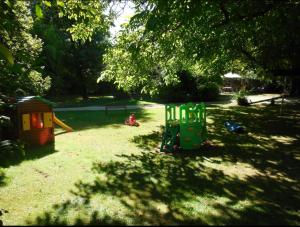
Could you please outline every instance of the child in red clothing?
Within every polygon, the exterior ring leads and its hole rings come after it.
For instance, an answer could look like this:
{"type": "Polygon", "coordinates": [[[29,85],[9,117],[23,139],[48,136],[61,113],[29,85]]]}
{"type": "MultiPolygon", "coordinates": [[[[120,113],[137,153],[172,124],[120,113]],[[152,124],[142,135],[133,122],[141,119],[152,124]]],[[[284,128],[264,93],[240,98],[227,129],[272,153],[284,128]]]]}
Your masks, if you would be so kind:
{"type": "Polygon", "coordinates": [[[134,126],[139,126],[139,124],[136,120],[135,115],[134,113],[131,113],[128,119],[125,120],[125,124],[127,125],[134,126]]]}

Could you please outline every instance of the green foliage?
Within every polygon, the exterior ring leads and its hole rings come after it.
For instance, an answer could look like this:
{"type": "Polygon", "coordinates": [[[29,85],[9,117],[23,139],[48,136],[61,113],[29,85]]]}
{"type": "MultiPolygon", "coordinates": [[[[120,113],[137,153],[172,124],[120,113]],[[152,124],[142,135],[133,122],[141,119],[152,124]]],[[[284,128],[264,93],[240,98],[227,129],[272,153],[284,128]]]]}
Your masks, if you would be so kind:
{"type": "MultiPolygon", "coordinates": [[[[51,78],[52,86],[49,92],[51,94],[82,94],[82,96],[86,97],[88,93],[96,92],[97,88],[96,79],[103,67],[103,62],[102,57],[109,42],[108,39],[108,28],[99,26],[95,27],[89,37],[89,41],[84,41],[79,39],[75,39],[69,30],[70,26],[77,25],[78,20],[75,20],[76,15],[81,15],[82,18],[86,12],[87,14],[89,9],[86,5],[90,6],[90,2],[71,1],[64,3],[64,7],[71,3],[73,10],[77,9],[75,14],[71,17],[65,12],[72,9],[64,9],[64,15],[59,14],[62,12],[61,6],[54,6],[44,9],[44,16],[43,20],[36,21],[34,27],[34,32],[44,41],[44,47],[42,52],[40,61],[45,67],[45,71],[51,78]]],[[[93,10],[94,14],[97,10],[97,14],[102,15],[103,6],[101,8],[99,0],[93,10]]],[[[92,18],[87,18],[86,23],[91,23],[88,21],[92,18]]],[[[85,35],[86,35],[85,31],[80,33],[85,35]]]]}
{"type": "Polygon", "coordinates": [[[26,91],[30,91],[32,84],[28,77],[30,72],[34,70],[41,72],[41,68],[37,61],[39,54],[42,49],[42,41],[30,33],[33,25],[33,19],[30,10],[30,3],[26,1],[10,1],[9,5],[5,2],[0,2],[0,10],[5,16],[1,17],[0,22],[0,35],[1,39],[0,41],[7,48],[6,52],[9,53],[8,59],[11,63],[16,62],[12,65],[8,65],[4,60],[0,60],[0,91],[7,94],[13,95],[16,89],[20,88],[26,91]]]}
{"type": "Polygon", "coordinates": [[[239,3],[235,1],[200,1],[196,0],[188,1],[165,1],[159,0],[147,1],[140,5],[141,1],[137,0],[139,11],[144,12],[148,8],[148,12],[139,18],[134,18],[133,22],[138,25],[145,24],[145,35],[153,37],[157,41],[164,40],[167,42],[173,42],[176,40],[182,42],[185,54],[200,60],[205,63],[207,73],[211,70],[220,72],[225,69],[231,69],[231,63],[238,59],[241,63],[241,67],[235,66],[238,71],[246,69],[242,67],[252,68],[263,68],[265,72],[280,68],[281,69],[290,69],[297,67],[296,62],[297,51],[300,47],[299,43],[291,40],[299,40],[299,33],[292,33],[290,37],[283,35],[299,29],[299,4],[295,1],[243,1],[239,3]],[[293,51],[289,52],[288,49],[293,51]]]}
{"type": "Polygon", "coordinates": [[[285,36],[292,31],[299,31],[300,19],[298,15],[300,4],[296,1],[256,1],[248,0],[240,2],[236,1],[174,0],[134,0],[136,13],[118,38],[117,43],[106,57],[107,68],[100,78],[114,81],[118,86],[128,90],[138,87],[142,87],[142,92],[151,93],[156,93],[158,87],[164,84],[170,84],[178,82],[177,72],[181,70],[188,70],[201,77],[216,78],[230,71],[234,71],[250,77],[262,78],[278,74],[290,74],[299,75],[300,70],[297,61],[300,57],[300,39],[299,32],[292,32],[291,37],[285,36]]]}
{"type": "MultiPolygon", "coordinates": [[[[66,82],[71,80],[78,84],[83,84],[90,87],[87,83],[92,84],[96,87],[95,79],[90,83],[91,80],[85,78],[91,77],[92,73],[94,78],[99,72],[102,66],[102,62],[101,58],[105,46],[103,41],[108,29],[109,20],[104,16],[105,4],[99,1],[92,1],[84,2],[75,0],[67,1],[53,1],[39,0],[32,3],[25,1],[11,1],[1,2],[0,7],[5,16],[0,19],[0,57],[4,58],[6,61],[0,60],[0,74],[1,78],[0,83],[0,88],[2,92],[13,95],[17,89],[21,89],[25,91],[29,94],[45,94],[50,87],[50,76],[53,83],[60,91],[64,90],[66,82]],[[33,28],[42,39],[32,35],[33,28]],[[81,57],[80,62],[75,60],[81,57]],[[43,47],[42,38],[45,45],[43,49],[43,47]],[[8,61],[10,65],[4,64],[8,61]],[[16,64],[12,65],[15,59],[16,64]],[[101,33],[100,38],[96,38],[101,33]],[[90,49],[89,53],[86,49],[90,49]],[[98,50],[99,54],[95,54],[98,50]],[[82,65],[81,69],[77,69],[82,65]]],[[[69,83],[69,88],[73,85],[69,83]]]]}
{"type": "Polygon", "coordinates": [[[10,113],[11,111],[11,104],[13,101],[12,99],[0,93],[0,141],[8,139],[12,139],[13,137],[14,126],[11,117],[12,117],[10,113]]]}
{"type": "MultiPolygon", "coordinates": [[[[46,6],[51,7],[51,2],[49,1],[44,0],[43,2],[46,6]]],[[[58,3],[57,2],[57,4],[58,4],[58,3]]]]}
{"type": "Polygon", "coordinates": [[[207,82],[207,83],[199,85],[198,89],[198,93],[201,100],[206,101],[216,101],[218,99],[220,91],[218,84],[214,82],[207,82]]]}
{"type": "Polygon", "coordinates": [[[42,77],[41,73],[38,72],[34,70],[30,72],[28,77],[32,86],[31,88],[32,94],[39,95],[44,95],[47,90],[49,90],[49,89],[51,85],[51,78],[48,76],[44,78],[42,77]]]}
{"type": "Polygon", "coordinates": [[[139,89],[142,94],[146,94],[155,95],[159,93],[160,89],[167,85],[176,85],[179,81],[178,72],[188,69],[188,62],[181,58],[180,52],[172,53],[177,57],[170,58],[166,57],[166,53],[162,51],[161,46],[152,42],[148,39],[144,40],[143,33],[141,29],[133,31],[128,28],[124,28],[115,45],[109,49],[107,53],[104,57],[104,62],[106,66],[105,70],[98,79],[98,81],[113,81],[118,87],[128,91],[139,89]]]}
{"type": "Polygon", "coordinates": [[[10,117],[4,115],[0,115],[0,127],[6,127],[11,126],[11,121],[10,117]]]}
{"type": "Polygon", "coordinates": [[[36,15],[38,18],[42,18],[43,17],[43,13],[41,7],[37,4],[36,3],[35,8],[36,15]]]}
{"type": "MultiPolygon", "coordinates": [[[[199,97],[197,85],[213,81],[220,85],[222,82],[221,76],[217,74],[205,74],[205,70],[201,66],[200,62],[193,62],[192,60],[184,58],[179,49],[166,53],[163,46],[155,44],[149,40],[144,40],[143,33],[139,30],[135,31],[125,28],[117,39],[117,43],[110,49],[104,57],[105,69],[98,81],[113,81],[118,87],[123,89],[128,92],[139,90],[141,95],[149,94],[152,96],[160,97],[168,101],[182,102],[183,101],[199,101],[199,97]]],[[[203,92],[207,92],[215,89],[219,90],[217,85],[213,88],[203,89],[202,96],[206,97],[203,92]]],[[[218,91],[213,95],[209,94],[208,100],[212,100],[218,97],[218,91]]]]}
{"type": "Polygon", "coordinates": [[[14,57],[12,55],[11,51],[2,44],[0,42],[0,52],[4,58],[8,61],[9,64],[13,65],[14,63],[14,57]]]}
{"type": "MultiPolygon", "coordinates": [[[[17,140],[12,140],[16,138],[14,138],[14,132],[16,127],[13,123],[10,116],[8,116],[10,111],[8,110],[11,108],[10,103],[12,100],[8,97],[2,94],[0,94],[0,166],[6,166],[13,161],[15,161],[25,156],[24,144],[17,140]]],[[[1,185],[1,170],[0,172],[0,187],[1,185]]]]}
{"type": "Polygon", "coordinates": [[[198,82],[194,75],[193,75],[188,71],[183,70],[183,71],[177,73],[178,81],[179,79],[178,83],[169,85],[167,86],[162,86],[159,91],[159,93],[157,97],[168,102],[184,102],[195,101],[199,101],[198,90],[197,85],[198,87],[198,82]]]}
{"type": "Polygon", "coordinates": [[[63,1],[57,1],[57,5],[60,6],[60,10],[59,15],[60,18],[66,17],[72,22],[67,30],[71,35],[73,41],[81,41],[82,44],[87,41],[91,41],[94,34],[100,30],[104,31],[108,30],[110,21],[108,19],[104,14],[104,11],[108,4],[104,1],[92,0],[87,1],[75,0],[63,1]]]}
{"type": "MultiPolygon", "coordinates": [[[[6,176],[4,171],[1,169],[0,170],[0,186],[6,185],[4,184],[6,183],[5,180],[6,176]]],[[[0,218],[3,214],[2,211],[1,213],[0,211],[0,218]]],[[[1,219],[0,220],[0,225],[3,225],[1,219]]]]}
{"type": "Polygon", "coordinates": [[[93,35],[97,31],[102,29],[103,31],[107,30],[110,23],[107,17],[103,13],[108,4],[106,1],[102,1],[92,0],[88,1],[74,0],[55,0],[51,1],[43,0],[38,0],[33,3],[36,18],[42,20],[46,19],[50,15],[46,15],[49,9],[56,11],[60,18],[67,17],[73,23],[69,23],[66,29],[72,37],[72,40],[76,42],[79,41],[83,43],[87,41],[91,41],[93,35]]]}
{"type": "Polygon", "coordinates": [[[24,144],[19,141],[3,140],[5,141],[0,141],[0,164],[1,166],[5,166],[9,164],[10,162],[15,161],[25,156],[25,153],[24,144]]]}
{"type": "Polygon", "coordinates": [[[236,100],[238,105],[242,106],[246,106],[249,105],[248,98],[247,100],[247,95],[249,95],[249,93],[244,89],[239,90],[238,92],[234,93],[234,97],[236,100]]]}

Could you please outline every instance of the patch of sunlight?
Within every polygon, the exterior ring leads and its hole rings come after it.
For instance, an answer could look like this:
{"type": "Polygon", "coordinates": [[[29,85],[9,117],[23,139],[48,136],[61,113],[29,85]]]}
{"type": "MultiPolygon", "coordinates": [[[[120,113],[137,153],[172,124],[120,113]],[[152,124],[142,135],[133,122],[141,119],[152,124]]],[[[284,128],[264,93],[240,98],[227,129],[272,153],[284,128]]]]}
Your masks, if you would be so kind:
{"type": "Polygon", "coordinates": [[[223,197],[219,197],[211,196],[207,197],[202,195],[203,196],[194,196],[196,197],[192,200],[184,201],[185,202],[181,203],[181,207],[186,211],[184,213],[188,214],[192,216],[196,216],[200,213],[206,213],[206,214],[210,213],[214,211],[213,205],[216,203],[221,203],[225,204],[228,199],[223,197]]]}
{"type": "Polygon", "coordinates": [[[248,135],[254,138],[255,139],[256,139],[260,141],[268,141],[269,142],[270,141],[270,137],[268,136],[264,136],[257,134],[256,134],[249,132],[248,135]]]}
{"type": "Polygon", "coordinates": [[[267,162],[274,165],[278,165],[278,161],[267,160],[267,162]]]}
{"type": "Polygon", "coordinates": [[[207,123],[210,124],[214,123],[215,121],[212,119],[208,117],[206,120],[207,123]]]}
{"type": "MultiPolygon", "coordinates": [[[[238,114],[245,115],[249,115],[249,112],[239,110],[238,113],[238,114]]],[[[253,116],[252,113],[251,116],[253,116]]]]}
{"type": "Polygon", "coordinates": [[[214,217],[222,217],[223,220],[229,219],[233,217],[239,218],[239,211],[245,209],[250,205],[250,201],[239,201],[231,205],[229,205],[232,201],[226,197],[208,197],[201,195],[203,196],[197,196],[192,200],[186,201],[181,204],[181,208],[183,213],[188,216],[192,219],[196,219],[200,216],[204,223],[211,224],[216,224],[214,217]],[[226,207],[226,212],[223,211],[226,207]]]}
{"type": "MultiPolygon", "coordinates": [[[[274,149],[276,148],[275,144],[274,143],[273,144],[274,140],[270,140],[270,138],[273,139],[269,136],[267,136],[257,135],[252,133],[248,133],[248,135],[252,137],[253,139],[257,140],[258,143],[256,144],[257,147],[265,149],[265,150],[274,149]],[[260,141],[261,143],[260,145],[259,143],[260,141]]],[[[253,146],[252,144],[251,146],[253,146]]]]}
{"type": "Polygon", "coordinates": [[[89,96],[89,98],[99,98],[99,99],[103,98],[114,99],[114,96],[89,96]]]}
{"type": "Polygon", "coordinates": [[[258,144],[236,144],[241,148],[249,148],[254,149],[256,148],[262,150],[267,151],[271,149],[274,149],[275,148],[274,144],[269,142],[267,145],[267,143],[265,144],[261,144],[263,145],[256,143],[258,144]]]}
{"type": "Polygon", "coordinates": [[[235,197],[235,193],[231,192],[229,189],[225,188],[223,189],[226,194],[232,197],[235,197]]]}
{"type": "MultiPolygon", "coordinates": [[[[154,200],[142,201],[141,202],[139,198],[133,198],[126,196],[128,197],[123,197],[122,201],[123,205],[121,206],[127,207],[127,212],[133,212],[129,210],[132,208],[135,208],[135,213],[134,215],[130,217],[132,223],[133,223],[135,219],[139,217],[143,219],[141,224],[144,225],[149,225],[153,224],[156,225],[160,223],[164,216],[170,212],[169,206],[167,204],[157,201],[154,200]],[[153,220],[153,213],[155,213],[157,220],[153,220]]],[[[177,218],[181,220],[183,220],[183,216],[180,214],[178,214],[177,218]]],[[[126,210],[124,210],[124,216],[126,216],[126,210]]],[[[173,213],[174,216],[176,216],[176,213],[173,213]]],[[[121,208],[120,211],[122,211],[121,208]]]]}
{"type": "Polygon", "coordinates": [[[239,220],[243,211],[248,209],[249,207],[253,207],[253,202],[246,199],[246,200],[233,201],[227,198],[220,198],[216,203],[212,204],[213,208],[213,211],[209,213],[205,213],[203,216],[203,221],[204,219],[206,223],[210,225],[212,224],[214,225],[218,224],[223,225],[233,219],[239,220]]]}
{"type": "Polygon", "coordinates": [[[83,100],[83,98],[81,97],[76,97],[75,100],[77,102],[79,102],[83,100]]]}
{"type": "Polygon", "coordinates": [[[209,141],[216,146],[220,147],[224,147],[225,145],[226,144],[217,139],[210,139],[209,141]]]}
{"type": "Polygon", "coordinates": [[[157,204],[157,209],[158,209],[160,213],[165,214],[169,212],[169,208],[168,205],[162,203],[158,203],[160,204],[157,204]]]}
{"type": "MultiPolygon", "coordinates": [[[[98,218],[100,219],[105,217],[106,216],[110,217],[112,220],[117,219],[123,219],[128,225],[132,221],[125,217],[128,212],[128,208],[125,204],[129,205],[131,202],[127,203],[130,199],[126,198],[124,200],[120,200],[120,197],[115,196],[111,195],[103,194],[98,194],[93,196],[94,197],[90,200],[89,207],[88,212],[95,211],[97,211],[99,214],[98,218]]],[[[135,201],[132,201],[133,205],[135,201]]]]}
{"type": "Polygon", "coordinates": [[[297,139],[293,137],[287,136],[271,136],[270,138],[276,141],[286,145],[289,145],[296,141],[297,141],[297,139]]]}
{"type": "MultiPolygon", "coordinates": [[[[286,174],[275,170],[271,168],[266,168],[268,169],[265,169],[263,173],[262,173],[259,175],[266,176],[269,178],[271,178],[277,180],[284,181],[292,183],[297,183],[297,181],[293,179],[292,179],[287,175],[286,174]]],[[[274,161],[273,163],[275,163],[274,161]]]]}
{"type": "Polygon", "coordinates": [[[205,162],[205,165],[208,167],[213,168],[217,170],[223,171],[224,174],[229,176],[237,178],[241,180],[244,180],[249,177],[259,175],[260,172],[251,165],[250,164],[238,162],[234,164],[230,163],[230,165],[222,165],[215,163],[205,162]]]}

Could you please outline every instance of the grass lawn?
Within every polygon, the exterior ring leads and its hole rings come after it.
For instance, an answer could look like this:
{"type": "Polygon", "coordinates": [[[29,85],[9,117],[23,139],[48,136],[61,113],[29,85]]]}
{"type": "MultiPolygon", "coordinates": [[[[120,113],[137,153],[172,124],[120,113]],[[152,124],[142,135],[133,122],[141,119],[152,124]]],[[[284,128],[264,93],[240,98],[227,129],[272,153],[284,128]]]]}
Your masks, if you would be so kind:
{"type": "MultiPolygon", "coordinates": [[[[148,99],[142,100],[126,98],[122,99],[115,98],[112,96],[89,96],[88,99],[84,99],[80,96],[76,95],[72,96],[70,95],[68,96],[61,96],[46,98],[48,99],[56,104],[55,106],[60,108],[65,107],[76,107],[97,106],[105,106],[105,105],[109,106],[130,105],[138,105],[164,103],[164,101],[163,100],[155,99],[148,99]]],[[[233,96],[232,94],[221,94],[216,102],[217,103],[230,103],[233,96]]]]}
{"type": "Polygon", "coordinates": [[[300,106],[289,106],[284,108],[284,115],[279,116],[279,106],[254,106],[246,107],[210,105],[207,109],[209,140],[212,144],[196,152],[184,152],[173,154],[160,153],[155,150],[161,140],[161,127],[164,123],[164,109],[140,110],[135,112],[141,127],[130,127],[122,124],[127,116],[123,111],[110,111],[107,117],[102,111],[61,112],[55,113],[59,118],[74,128],[75,132],[65,133],[59,128],[55,129],[56,137],[55,145],[30,150],[30,154],[26,160],[2,169],[0,176],[0,209],[3,214],[0,218],[4,225],[97,224],[139,224],[144,225],[163,224],[206,224],[210,225],[245,224],[271,224],[300,225],[300,186],[299,182],[300,164],[300,106]],[[231,119],[246,126],[246,134],[233,134],[226,131],[223,121],[231,119]]]}
{"type": "Polygon", "coordinates": [[[56,107],[75,107],[96,106],[102,106],[106,105],[110,106],[125,105],[137,105],[150,104],[157,103],[149,100],[139,100],[126,98],[122,99],[118,99],[113,97],[114,96],[89,96],[88,99],[84,99],[80,96],[60,96],[56,97],[48,98],[48,99],[56,104],[56,107]]]}

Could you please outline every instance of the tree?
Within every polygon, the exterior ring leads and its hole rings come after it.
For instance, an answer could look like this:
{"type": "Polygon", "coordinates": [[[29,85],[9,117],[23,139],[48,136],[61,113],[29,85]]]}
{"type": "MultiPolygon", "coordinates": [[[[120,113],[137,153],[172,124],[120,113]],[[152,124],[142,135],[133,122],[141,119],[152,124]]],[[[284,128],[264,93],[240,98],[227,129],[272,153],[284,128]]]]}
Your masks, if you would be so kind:
{"type": "Polygon", "coordinates": [[[1,14],[0,21],[0,101],[0,143],[2,156],[0,160],[4,160],[9,157],[19,154],[23,154],[23,146],[19,143],[15,141],[11,141],[8,139],[13,139],[13,128],[15,127],[12,122],[9,115],[11,104],[15,101],[8,96],[15,96],[20,91],[27,92],[31,94],[43,94],[50,86],[50,78],[43,75],[43,71],[37,60],[42,48],[42,41],[31,34],[33,19],[31,14],[29,1],[21,1],[7,0],[0,2],[0,10],[1,14]]]}
{"type": "Polygon", "coordinates": [[[36,37],[32,36],[31,32],[33,24],[33,20],[29,8],[29,2],[21,1],[2,1],[0,4],[0,10],[3,15],[0,20],[0,42],[6,49],[12,59],[8,65],[7,62],[4,58],[0,59],[0,91],[7,94],[13,95],[18,88],[36,94],[41,94],[50,87],[50,78],[42,74],[43,72],[40,65],[37,63],[37,59],[41,51],[42,45],[42,41],[36,37]],[[41,87],[41,83],[46,86],[41,87]]]}
{"type": "Polygon", "coordinates": [[[108,29],[109,19],[104,16],[103,12],[105,5],[99,1],[92,1],[84,2],[75,0],[71,0],[59,5],[52,4],[51,7],[44,7],[42,18],[36,20],[35,25],[35,32],[44,42],[44,48],[42,52],[42,61],[45,66],[45,70],[52,76],[53,85],[50,91],[53,94],[71,93],[80,94],[86,99],[89,91],[96,90],[96,79],[103,67],[102,56],[108,44],[108,29]]]}
{"type": "Polygon", "coordinates": [[[66,22],[65,18],[69,19],[69,23],[65,23],[66,29],[70,34],[74,42],[79,41],[83,43],[90,39],[91,42],[91,38],[95,32],[101,30],[106,31],[108,28],[110,23],[111,15],[106,15],[104,12],[110,1],[88,0],[90,1],[72,0],[36,0],[31,3],[32,10],[35,14],[36,20],[42,20],[48,17],[48,18],[52,19],[56,17],[63,18],[61,21],[66,22]]]}
{"type": "MultiPolygon", "coordinates": [[[[129,23],[129,34],[139,31],[141,35],[132,43],[130,52],[140,57],[147,52],[145,46],[156,46],[164,57],[164,62],[171,60],[180,58],[184,62],[189,62],[189,65],[197,65],[200,70],[198,75],[209,75],[213,76],[222,75],[229,71],[233,71],[243,74],[255,74],[261,78],[279,75],[290,75],[299,76],[299,66],[298,62],[300,50],[300,20],[299,16],[300,6],[299,1],[295,0],[280,1],[270,0],[263,1],[259,0],[218,0],[214,1],[198,0],[134,0],[136,7],[136,14],[129,23]]],[[[143,77],[137,74],[134,81],[140,81],[143,77]]]]}
{"type": "MultiPolygon", "coordinates": [[[[160,89],[166,85],[173,85],[181,81],[177,73],[190,67],[190,60],[182,58],[182,54],[180,48],[175,48],[172,53],[172,57],[166,53],[160,44],[152,42],[148,37],[143,37],[143,33],[142,29],[133,30],[129,27],[125,27],[117,39],[115,44],[112,48],[108,49],[107,53],[104,57],[104,61],[106,68],[97,81],[113,81],[118,87],[123,89],[128,92],[139,89],[144,94],[156,95],[160,89]]],[[[171,44],[175,46],[181,44],[171,44]]]]}
{"type": "Polygon", "coordinates": [[[103,55],[108,43],[105,35],[100,30],[91,37],[91,41],[83,44],[79,43],[72,43],[68,58],[68,64],[73,77],[70,81],[71,88],[74,92],[79,91],[83,98],[87,98],[89,92],[96,91],[97,89],[97,85],[96,81],[104,67],[103,62],[103,55]]]}

